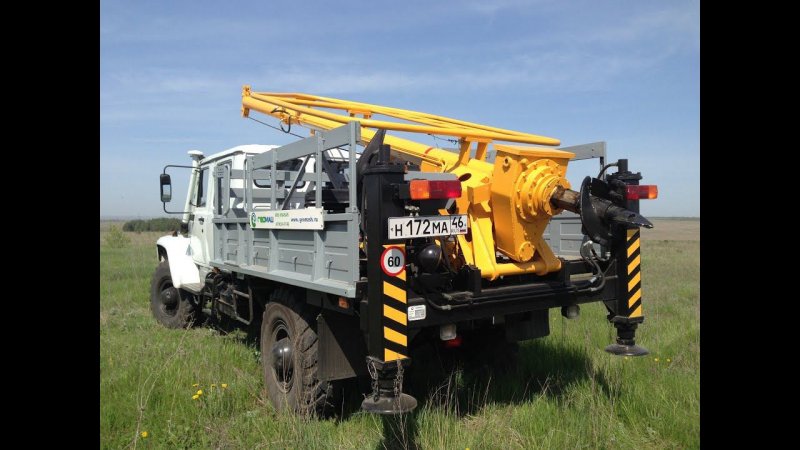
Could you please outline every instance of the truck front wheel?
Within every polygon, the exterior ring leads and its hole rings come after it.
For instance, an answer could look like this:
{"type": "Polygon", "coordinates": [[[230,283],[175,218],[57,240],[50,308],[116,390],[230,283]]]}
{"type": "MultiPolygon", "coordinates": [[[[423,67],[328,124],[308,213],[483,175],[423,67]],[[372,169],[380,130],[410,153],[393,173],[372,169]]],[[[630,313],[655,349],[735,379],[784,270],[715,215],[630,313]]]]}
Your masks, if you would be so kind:
{"type": "Polygon", "coordinates": [[[172,283],[171,275],[168,260],[160,262],[153,275],[151,282],[151,311],[158,322],[169,328],[184,328],[191,324],[195,315],[195,308],[190,299],[191,294],[174,287],[172,283]]]}
{"type": "Polygon", "coordinates": [[[280,412],[291,412],[303,415],[326,415],[330,406],[329,399],[332,389],[331,383],[318,381],[318,339],[315,327],[315,312],[299,298],[299,290],[280,287],[274,290],[264,311],[261,332],[261,344],[262,366],[267,394],[275,409],[280,412]]]}

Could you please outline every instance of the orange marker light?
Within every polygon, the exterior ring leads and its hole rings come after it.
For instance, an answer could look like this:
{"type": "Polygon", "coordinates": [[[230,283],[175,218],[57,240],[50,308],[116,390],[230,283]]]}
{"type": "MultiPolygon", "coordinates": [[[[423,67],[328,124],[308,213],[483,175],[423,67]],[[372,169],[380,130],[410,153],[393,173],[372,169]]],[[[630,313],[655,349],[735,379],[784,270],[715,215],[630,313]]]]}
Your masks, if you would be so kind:
{"type": "Polygon", "coordinates": [[[409,192],[411,199],[416,200],[454,198],[459,198],[462,192],[460,180],[410,180],[409,192]]]}
{"type": "Polygon", "coordinates": [[[657,185],[627,185],[626,188],[626,200],[635,200],[656,199],[658,196],[658,189],[657,185]]]}

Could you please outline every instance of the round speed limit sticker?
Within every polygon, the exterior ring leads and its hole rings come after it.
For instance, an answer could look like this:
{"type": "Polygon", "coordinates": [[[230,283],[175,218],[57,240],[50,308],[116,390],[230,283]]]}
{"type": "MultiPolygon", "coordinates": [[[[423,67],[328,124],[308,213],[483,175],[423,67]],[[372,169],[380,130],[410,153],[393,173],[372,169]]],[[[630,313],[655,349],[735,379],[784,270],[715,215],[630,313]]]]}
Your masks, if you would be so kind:
{"type": "Polygon", "coordinates": [[[396,276],[403,272],[405,268],[405,253],[400,247],[392,246],[384,250],[381,257],[381,267],[384,273],[389,276],[396,276]]]}

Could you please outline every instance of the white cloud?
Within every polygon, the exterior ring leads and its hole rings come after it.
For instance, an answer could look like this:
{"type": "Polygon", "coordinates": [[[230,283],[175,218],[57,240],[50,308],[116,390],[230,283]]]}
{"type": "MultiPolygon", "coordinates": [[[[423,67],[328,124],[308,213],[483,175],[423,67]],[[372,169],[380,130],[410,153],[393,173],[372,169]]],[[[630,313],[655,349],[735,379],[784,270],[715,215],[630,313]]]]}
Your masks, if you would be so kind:
{"type": "Polygon", "coordinates": [[[603,52],[586,52],[579,48],[542,51],[537,48],[524,51],[464,70],[461,66],[435,67],[425,70],[373,70],[361,68],[353,61],[340,59],[336,62],[294,65],[288,68],[271,67],[256,74],[246,75],[208,77],[177,70],[153,70],[130,74],[117,74],[113,76],[116,86],[104,86],[103,91],[119,90],[127,95],[101,95],[102,117],[104,121],[166,118],[174,117],[188,105],[202,106],[192,110],[195,115],[205,110],[212,115],[211,107],[218,102],[227,101],[236,96],[241,85],[250,82],[256,90],[308,92],[334,96],[354,93],[420,91],[445,89],[452,92],[473,92],[477,90],[509,88],[535,90],[546,92],[578,92],[602,89],[617,77],[657,65],[667,54],[661,53],[650,54],[603,52]]]}
{"type": "Polygon", "coordinates": [[[594,32],[588,34],[587,38],[595,41],[628,42],[636,41],[668,33],[675,37],[682,37],[694,40],[699,38],[699,12],[694,8],[688,8],[673,4],[671,8],[645,12],[639,15],[633,16],[622,26],[600,28],[594,32]]]}
{"type": "Polygon", "coordinates": [[[471,1],[466,4],[465,8],[469,11],[482,14],[492,15],[502,10],[522,8],[530,7],[536,4],[547,3],[552,0],[480,0],[478,1],[471,1]]]}

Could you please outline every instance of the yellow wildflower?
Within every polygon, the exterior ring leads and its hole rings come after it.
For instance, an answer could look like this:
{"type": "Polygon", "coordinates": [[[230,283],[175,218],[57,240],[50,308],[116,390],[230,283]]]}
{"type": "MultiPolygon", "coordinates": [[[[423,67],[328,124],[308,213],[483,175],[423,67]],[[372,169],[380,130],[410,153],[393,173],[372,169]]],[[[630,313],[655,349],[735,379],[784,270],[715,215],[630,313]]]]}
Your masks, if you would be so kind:
{"type": "Polygon", "coordinates": [[[149,434],[148,433],[147,431],[142,431],[140,434],[142,438],[147,438],[149,434]]]}
{"type": "Polygon", "coordinates": [[[221,387],[225,389],[228,388],[228,384],[227,383],[223,383],[222,382],[221,387]]]}
{"type": "Polygon", "coordinates": [[[199,387],[199,383],[195,383],[191,385],[193,386],[191,387],[199,387]]]}
{"type": "Polygon", "coordinates": [[[659,358],[655,357],[657,358],[654,358],[654,361],[657,362],[659,361],[659,358]]]}
{"type": "Polygon", "coordinates": [[[193,401],[194,400],[197,400],[200,396],[196,394],[192,396],[193,401]]]}
{"type": "Polygon", "coordinates": [[[196,394],[197,396],[198,394],[198,396],[203,394],[203,390],[201,389],[197,391],[196,394]]]}

